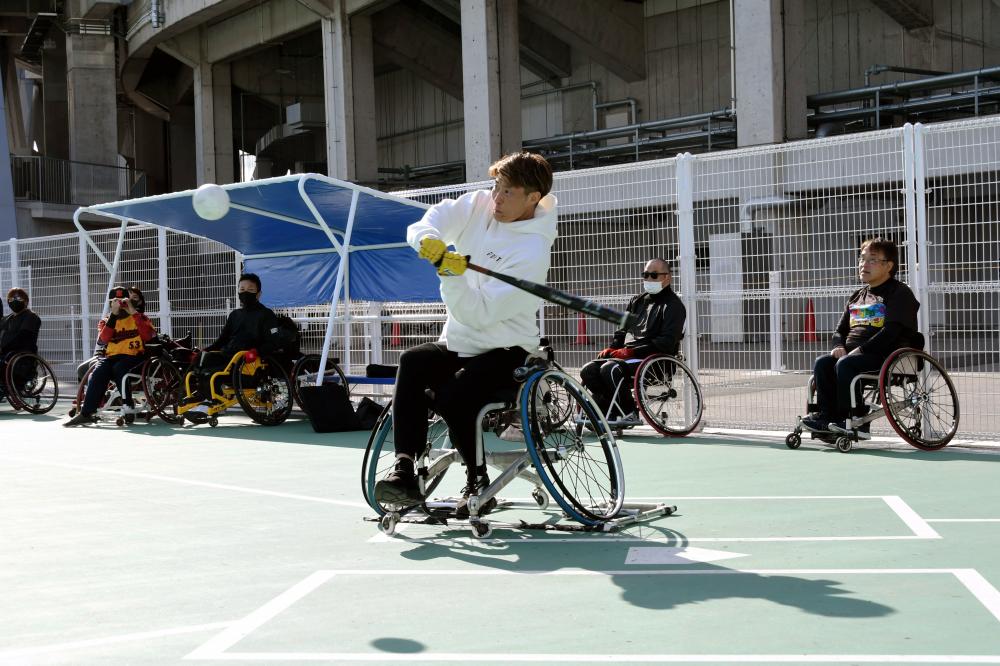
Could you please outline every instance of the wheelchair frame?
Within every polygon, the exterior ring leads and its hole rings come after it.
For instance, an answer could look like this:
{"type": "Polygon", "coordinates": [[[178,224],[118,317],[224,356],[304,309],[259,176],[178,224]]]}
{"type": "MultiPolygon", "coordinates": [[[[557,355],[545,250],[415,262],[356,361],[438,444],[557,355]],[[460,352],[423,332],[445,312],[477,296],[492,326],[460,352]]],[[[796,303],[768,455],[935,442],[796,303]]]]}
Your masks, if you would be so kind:
{"type": "MultiPolygon", "coordinates": [[[[619,438],[625,429],[630,429],[643,424],[643,420],[664,437],[683,437],[694,431],[701,421],[704,406],[703,393],[695,375],[684,361],[681,354],[674,356],[668,354],[656,353],[640,361],[632,377],[632,389],[633,399],[643,419],[628,419],[623,416],[617,419],[606,421],[619,438]],[[689,379],[688,385],[683,388],[686,393],[683,404],[684,413],[682,425],[676,426],[668,422],[663,411],[656,411],[647,403],[653,401],[647,393],[647,383],[644,378],[655,374],[654,368],[665,361],[676,366],[674,373],[665,370],[661,374],[660,381],[667,383],[667,400],[678,395],[671,384],[673,377],[677,370],[683,372],[689,379]]],[[[619,390],[627,377],[623,377],[615,386],[608,412],[617,409],[618,413],[624,415],[624,411],[618,403],[619,390]]],[[[648,385],[652,386],[652,380],[648,385]]]]}
{"type": "MultiPolygon", "coordinates": [[[[789,449],[799,448],[803,431],[810,432],[810,437],[833,445],[841,452],[849,452],[861,438],[859,434],[861,427],[885,416],[894,430],[906,443],[916,448],[927,451],[939,450],[948,444],[957,432],[960,415],[957,393],[951,380],[944,368],[929,354],[917,348],[902,348],[893,352],[883,363],[878,373],[862,373],[853,378],[850,386],[852,412],[863,406],[869,408],[869,413],[863,416],[853,416],[846,419],[844,429],[837,428],[829,433],[817,433],[804,428],[801,415],[794,429],[784,440],[789,449]],[[950,422],[941,434],[932,438],[926,433],[934,427],[934,392],[936,388],[945,389],[949,394],[953,410],[950,422]],[[935,371],[943,381],[928,389],[917,387],[919,383],[926,380],[935,371]],[[903,423],[907,413],[915,417],[912,424],[903,423]],[[859,392],[862,404],[857,404],[859,392]]],[[[807,411],[815,411],[815,380],[812,376],[807,387],[807,411]]]]}
{"type": "Polygon", "coordinates": [[[5,398],[15,411],[26,411],[33,414],[43,414],[49,412],[57,404],[59,395],[57,377],[48,364],[41,356],[34,352],[22,351],[15,351],[0,360],[0,400],[5,398]],[[36,370],[31,393],[22,395],[22,391],[16,388],[14,375],[15,369],[25,359],[34,360],[36,370]],[[54,389],[51,398],[46,404],[42,404],[40,397],[50,380],[54,389]],[[40,365],[45,370],[44,376],[41,380],[41,387],[36,383],[39,381],[37,369],[40,365]]]}
{"type": "MultiPolygon", "coordinates": [[[[287,373],[274,357],[257,353],[255,349],[236,352],[224,368],[211,374],[208,381],[209,385],[210,399],[214,402],[207,410],[207,421],[212,428],[218,426],[218,415],[238,403],[246,414],[257,423],[268,426],[278,425],[284,422],[290,414],[294,401],[294,396],[291,383],[287,373]],[[266,368],[271,372],[276,371],[287,389],[288,397],[287,404],[278,411],[271,411],[274,406],[272,397],[268,395],[263,402],[265,411],[259,411],[251,402],[261,394],[260,387],[254,386],[242,387],[243,378],[254,378],[258,372],[266,368]],[[216,379],[221,381],[221,393],[216,391],[216,379]]],[[[184,377],[185,399],[178,405],[177,414],[181,418],[200,403],[187,400],[193,396],[191,382],[196,370],[192,369],[187,372],[184,377]]]]}
{"type": "MultiPolygon", "coordinates": [[[[515,371],[515,377],[521,384],[513,400],[498,400],[485,405],[477,416],[477,465],[485,464],[501,472],[487,487],[467,500],[469,519],[457,519],[455,513],[460,497],[429,499],[409,506],[381,505],[374,497],[375,483],[385,470],[379,468],[379,460],[394,459],[394,451],[382,453],[385,442],[392,430],[391,404],[385,408],[369,440],[362,467],[362,490],[367,503],[378,513],[379,528],[384,534],[393,535],[399,522],[447,525],[451,520],[467,523],[476,538],[489,538],[495,526],[517,529],[614,532],[626,525],[673,513],[677,507],[662,504],[624,502],[624,476],[614,437],[604,418],[584,387],[567,374],[552,360],[550,348],[529,355],[528,363],[515,371]],[[608,464],[609,502],[595,503],[576,497],[566,485],[573,482],[560,477],[557,468],[586,445],[578,431],[585,425],[593,432],[608,464]],[[552,523],[506,523],[486,519],[479,510],[492,499],[497,499],[497,510],[520,507],[548,509],[550,496],[567,516],[579,525],[552,523]],[[484,440],[484,428],[498,433],[519,419],[525,436],[525,451],[487,451],[484,440]],[[531,502],[500,500],[498,494],[517,477],[534,485],[531,502]],[[563,408],[553,396],[553,385],[565,389],[567,396],[578,403],[574,411],[570,404],[563,408]],[[566,442],[552,447],[545,442],[546,437],[557,433],[570,436],[566,442]],[[423,517],[408,518],[415,513],[423,517]]],[[[453,463],[463,463],[458,451],[450,446],[443,420],[436,418],[429,423],[427,448],[415,463],[420,491],[427,498],[453,463]]]]}

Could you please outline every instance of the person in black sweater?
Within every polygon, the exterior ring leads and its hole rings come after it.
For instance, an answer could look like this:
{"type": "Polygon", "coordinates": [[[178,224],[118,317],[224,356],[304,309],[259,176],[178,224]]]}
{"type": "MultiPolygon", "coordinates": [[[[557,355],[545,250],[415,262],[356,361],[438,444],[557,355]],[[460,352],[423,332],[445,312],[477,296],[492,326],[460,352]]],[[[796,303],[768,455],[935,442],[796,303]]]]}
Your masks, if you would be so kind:
{"type": "Polygon", "coordinates": [[[212,374],[223,369],[237,352],[254,349],[263,354],[273,352],[280,324],[276,314],[260,302],[261,282],[256,274],[247,273],[240,276],[238,283],[238,297],[242,306],[229,314],[225,326],[216,340],[204,349],[197,369],[199,390],[184,401],[202,403],[187,411],[189,421],[201,423],[208,418],[208,408],[212,406],[211,393],[208,381],[212,374]]]}
{"type": "Polygon", "coordinates": [[[0,359],[16,352],[26,352],[37,353],[37,341],[41,324],[40,318],[28,307],[30,300],[26,291],[20,288],[11,288],[7,294],[7,303],[11,313],[0,320],[0,359]]]}
{"type": "Polygon", "coordinates": [[[630,299],[627,310],[638,317],[637,323],[631,330],[617,330],[610,345],[598,354],[598,358],[586,364],[581,370],[581,380],[610,420],[620,418],[637,419],[629,378],[633,376],[640,362],[649,356],[659,353],[677,355],[686,317],[686,308],[671,288],[672,278],[669,262],[660,258],[654,258],[646,263],[642,273],[644,293],[630,299]],[[622,414],[607,414],[612,402],[616,403],[622,414]],[[618,394],[613,393],[618,385],[618,394]]]}
{"type": "MultiPolygon", "coordinates": [[[[920,305],[911,290],[895,278],[898,268],[898,249],[892,241],[879,237],[862,243],[858,266],[860,280],[866,285],[851,295],[833,338],[833,350],[816,359],[814,366],[817,410],[802,419],[802,425],[809,430],[820,433],[845,430],[846,417],[863,416],[862,409],[852,415],[850,388],[852,380],[859,374],[879,371],[884,362],[893,351],[911,344],[918,334],[917,313],[920,305]]],[[[861,439],[869,439],[868,424],[864,424],[858,434],[861,439]]]]}

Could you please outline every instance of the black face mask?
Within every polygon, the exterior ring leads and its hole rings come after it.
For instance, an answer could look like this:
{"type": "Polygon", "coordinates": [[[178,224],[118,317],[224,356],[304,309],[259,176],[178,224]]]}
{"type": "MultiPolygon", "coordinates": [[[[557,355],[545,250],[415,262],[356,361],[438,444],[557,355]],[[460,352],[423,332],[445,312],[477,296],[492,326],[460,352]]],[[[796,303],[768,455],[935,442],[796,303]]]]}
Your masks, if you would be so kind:
{"type": "Polygon", "coordinates": [[[241,292],[237,295],[242,306],[245,307],[257,302],[257,294],[249,292],[241,292]]]}
{"type": "Polygon", "coordinates": [[[144,308],[144,302],[132,299],[131,302],[133,308],[139,312],[142,312],[144,308]]]}
{"type": "Polygon", "coordinates": [[[13,313],[19,313],[25,309],[26,303],[22,301],[18,300],[11,300],[13,301],[8,301],[8,305],[13,313]]]}

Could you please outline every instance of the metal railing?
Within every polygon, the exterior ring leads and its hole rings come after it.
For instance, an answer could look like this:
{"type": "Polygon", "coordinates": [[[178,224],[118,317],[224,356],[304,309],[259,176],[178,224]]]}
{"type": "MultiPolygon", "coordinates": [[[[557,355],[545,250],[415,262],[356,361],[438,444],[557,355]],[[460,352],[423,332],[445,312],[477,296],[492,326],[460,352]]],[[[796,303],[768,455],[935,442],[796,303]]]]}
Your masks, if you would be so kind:
{"type": "Polygon", "coordinates": [[[146,177],[144,172],[132,168],[72,161],[42,156],[11,155],[12,180],[15,199],[67,205],[87,205],[146,196],[146,177]]]}

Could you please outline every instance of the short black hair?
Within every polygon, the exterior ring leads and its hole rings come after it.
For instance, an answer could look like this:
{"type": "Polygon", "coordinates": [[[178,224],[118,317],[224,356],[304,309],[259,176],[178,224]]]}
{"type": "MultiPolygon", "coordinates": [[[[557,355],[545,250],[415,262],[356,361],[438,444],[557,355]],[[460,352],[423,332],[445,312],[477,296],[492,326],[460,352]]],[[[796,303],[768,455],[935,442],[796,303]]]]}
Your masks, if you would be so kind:
{"type": "Polygon", "coordinates": [[[26,303],[31,302],[27,293],[24,289],[18,287],[14,287],[8,291],[6,296],[7,300],[12,300],[16,297],[19,297],[20,300],[24,300],[26,303]]]}
{"type": "Polygon", "coordinates": [[[884,259],[892,262],[893,266],[890,272],[890,278],[895,278],[899,267],[898,249],[894,241],[880,236],[865,241],[861,246],[861,253],[867,249],[873,251],[880,252],[884,257],[884,259]]]}
{"type": "Polygon", "coordinates": [[[258,293],[262,290],[261,281],[258,275],[251,273],[244,273],[239,276],[238,283],[244,281],[248,281],[252,282],[256,285],[258,293]]]}

